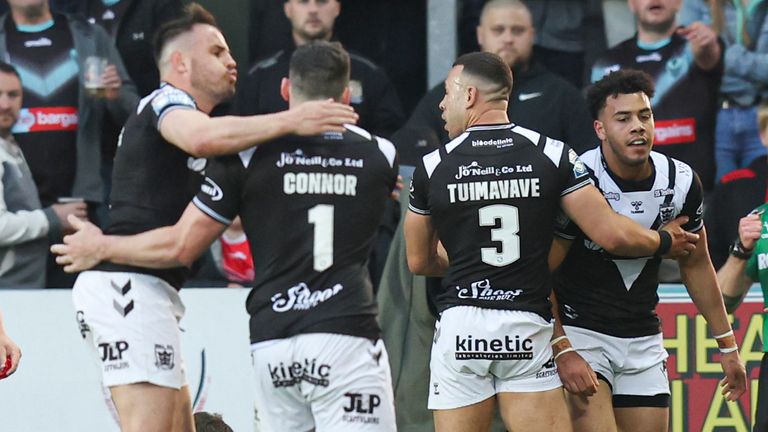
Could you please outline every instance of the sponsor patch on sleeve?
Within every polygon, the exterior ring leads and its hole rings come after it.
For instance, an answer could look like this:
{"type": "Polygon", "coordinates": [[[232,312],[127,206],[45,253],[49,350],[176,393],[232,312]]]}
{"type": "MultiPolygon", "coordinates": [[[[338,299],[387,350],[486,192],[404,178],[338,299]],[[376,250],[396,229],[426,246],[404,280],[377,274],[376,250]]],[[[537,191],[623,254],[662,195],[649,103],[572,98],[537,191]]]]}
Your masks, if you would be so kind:
{"type": "Polygon", "coordinates": [[[186,93],[180,90],[172,88],[167,88],[162,91],[152,100],[151,104],[156,116],[159,116],[170,107],[178,106],[195,109],[196,107],[194,100],[186,93]]]}
{"type": "Polygon", "coordinates": [[[588,170],[585,164],[580,159],[576,153],[573,149],[568,149],[568,153],[569,161],[573,168],[574,177],[579,178],[588,175],[588,170]]]}

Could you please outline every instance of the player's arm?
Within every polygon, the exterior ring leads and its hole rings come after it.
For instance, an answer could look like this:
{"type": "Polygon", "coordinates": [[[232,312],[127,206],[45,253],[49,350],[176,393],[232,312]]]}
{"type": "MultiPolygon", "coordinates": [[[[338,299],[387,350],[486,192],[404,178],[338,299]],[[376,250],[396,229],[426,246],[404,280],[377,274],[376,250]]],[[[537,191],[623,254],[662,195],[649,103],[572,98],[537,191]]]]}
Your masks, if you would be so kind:
{"type": "Polygon", "coordinates": [[[334,102],[330,100],[305,102],[289,110],[276,113],[243,117],[237,116],[211,117],[201,111],[190,109],[175,109],[166,113],[159,125],[160,132],[165,139],[195,157],[208,157],[237,153],[248,148],[287,134],[314,135],[330,131],[343,132],[343,124],[355,124],[358,116],[350,106],[334,102]]]}
{"type": "MultiPolygon", "coordinates": [[[[552,340],[553,357],[558,368],[558,373],[566,390],[572,393],[590,396],[596,392],[599,385],[596,375],[589,364],[580,356],[572,346],[565,333],[559,313],[559,306],[555,292],[553,290],[550,295],[554,320],[554,326],[552,340]]],[[[570,248],[572,241],[555,235],[548,258],[550,271],[555,271],[563,261],[570,248]]]]}
{"type": "Polygon", "coordinates": [[[439,241],[430,216],[417,214],[411,211],[407,211],[404,226],[404,232],[406,243],[406,252],[409,270],[413,273],[428,276],[442,276],[448,268],[448,261],[447,254],[439,241]]]}
{"type": "Polygon", "coordinates": [[[729,401],[737,400],[746,390],[746,374],[744,366],[741,362],[736,343],[726,312],[718,285],[717,277],[709,257],[705,228],[702,227],[701,233],[696,248],[687,256],[678,258],[682,279],[693,301],[706,320],[713,334],[717,338],[721,353],[721,365],[726,376],[721,383],[723,393],[729,401]]]}
{"type": "Polygon", "coordinates": [[[649,256],[661,251],[662,255],[675,257],[687,254],[694,249],[699,236],[685,231],[681,227],[689,218],[684,216],[677,218],[658,231],[646,229],[631,219],[617,213],[610,207],[596,187],[589,185],[568,193],[561,198],[561,207],[566,213],[582,230],[586,235],[610,253],[623,256],[649,256]]]}
{"type": "Polygon", "coordinates": [[[77,229],[75,233],[64,237],[64,243],[51,246],[51,251],[60,256],[56,258],[57,263],[64,266],[65,271],[71,273],[87,270],[103,261],[148,268],[169,268],[181,266],[190,266],[226,228],[225,224],[215,220],[198,209],[194,204],[190,203],[179,220],[175,225],[160,228],[129,236],[104,235],[99,228],[92,224],[70,216],[69,222],[77,229]]]}
{"type": "Polygon", "coordinates": [[[718,270],[717,276],[727,313],[734,311],[742,301],[754,281],[747,271],[749,265],[755,265],[754,260],[750,260],[750,256],[760,236],[762,227],[760,214],[753,213],[740,219],[738,230],[739,250],[731,253],[723,266],[718,270]]]}

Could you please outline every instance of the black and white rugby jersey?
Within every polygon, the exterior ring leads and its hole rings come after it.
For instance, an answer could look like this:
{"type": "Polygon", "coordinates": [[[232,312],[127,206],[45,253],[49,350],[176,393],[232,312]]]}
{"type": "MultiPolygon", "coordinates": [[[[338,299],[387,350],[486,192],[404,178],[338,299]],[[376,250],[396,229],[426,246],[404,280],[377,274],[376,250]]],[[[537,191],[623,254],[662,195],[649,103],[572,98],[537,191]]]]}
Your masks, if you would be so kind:
{"type": "MultiPolygon", "coordinates": [[[[187,93],[167,83],[163,83],[160,88],[141,100],[136,110],[128,119],[121,133],[113,171],[113,182],[110,200],[110,224],[104,233],[118,235],[131,235],[176,223],[200,186],[207,159],[193,157],[164,139],[159,130],[164,115],[176,109],[197,109],[194,99],[187,93]]],[[[160,277],[179,289],[188,275],[188,269],[182,267],[170,269],[149,269],[106,262],[97,266],[95,270],[143,273],[160,277]]]]}
{"type": "MultiPolygon", "coordinates": [[[[582,233],[575,224],[571,223],[566,227],[557,229],[557,235],[573,240],[569,253],[554,276],[556,292],[563,324],[581,327],[618,337],[639,337],[660,333],[659,320],[655,313],[658,297],[657,293],[660,258],[653,257],[633,258],[611,256],[582,233]]],[[[651,152],[650,156],[655,172],[648,180],[636,182],[623,181],[610,171],[603,158],[602,150],[598,147],[583,154],[581,159],[593,174],[593,179],[613,209],[650,229],[656,229],[680,215],[688,215],[689,221],[683,228],[694,233],[702,229],[702,190],[700,181],[694,171],[686,164],[656,152],[651,152]]]]}
{"type": "Polygon", "coordinates": [[[551,317],[549,297],[551,283],[547,260],[561,197],[589,184],[589,172],[573,150],[563,143],[513,124],[473,126],[445,146],[423,157],[422,162],[415,170],[411,186],[410,211],[423,215],[429,215],[449,256],[450,266],[443,280],[443,290],[436,300],[439,312],[457,305],[472,305],[487,308],[532,311],[546,318],[551,317]]]}
{"type": "Polygon", "coordinates": [[[315,137],[284,137],[239,154],[215,159],[206,170],[206,178],[193,202],[202,212],[227,225],[239,214],[252,251],[256,277],[247,301],[252,342],[289,337],[297,334],[323,332],[373,338],[379,337],[374,293],[367,268],[369,252],[387,200],[395,184],[398,171],[395,148],[391,143],[355,126],[348,126],[345,133],[331,133],[315,137]]]}

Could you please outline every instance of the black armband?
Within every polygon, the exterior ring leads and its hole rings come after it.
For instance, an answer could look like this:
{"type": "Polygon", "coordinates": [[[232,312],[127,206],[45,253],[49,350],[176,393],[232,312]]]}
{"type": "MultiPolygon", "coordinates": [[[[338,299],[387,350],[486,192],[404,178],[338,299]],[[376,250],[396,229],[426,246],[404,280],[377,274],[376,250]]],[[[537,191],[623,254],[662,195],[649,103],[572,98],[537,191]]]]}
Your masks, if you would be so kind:
{"type": "Polygon", "coordinates": [[[749,259],[752,255],[754,249],[747,249],[740,240],[737,238],[735,242],[731,245],[729,250],[729,254],[739,259],[745,260],[749,259]]]}
{"type": "Polygon", "coordinates": [[[659,257],[663,256],[669,252],[672,246],[672,238],[670,233],[666,231],[662,230],[658,230],[659,237],[660,243],[659,241],[659,246],[653,256],[659,257]]]}

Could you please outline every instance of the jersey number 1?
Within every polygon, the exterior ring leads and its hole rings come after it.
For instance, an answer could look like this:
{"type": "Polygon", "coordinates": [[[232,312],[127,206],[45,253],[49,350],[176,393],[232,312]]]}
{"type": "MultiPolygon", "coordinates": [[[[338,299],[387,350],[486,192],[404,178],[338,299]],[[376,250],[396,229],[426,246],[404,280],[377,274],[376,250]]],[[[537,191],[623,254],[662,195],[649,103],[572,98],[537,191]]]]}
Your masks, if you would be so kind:
{"type": "Polygon", "coordinates": [[[520,258],[520,239],[517,234],[519,231],[519,216],[517,207],[508,205],[497,204],[481,207],[478,211],[480,226],[489,226],[494,227],[498,219],[500,222],[498,228],[491,229],[491,240],[500,242],[502,246],[500,250],[495,247],[481,248],[481,257],[483,262],[489,265],[499,267],[505,266],[514,262],[520,258]]]}
{"type": "Polygon", "coordinates": [[[318,204],[311,208],[308,212],[308,222],[314,225],[313,258],[313,267],[315,271],[321,272],[332,266],[333,262],[334,213],[334,205],[318,204]]]}

